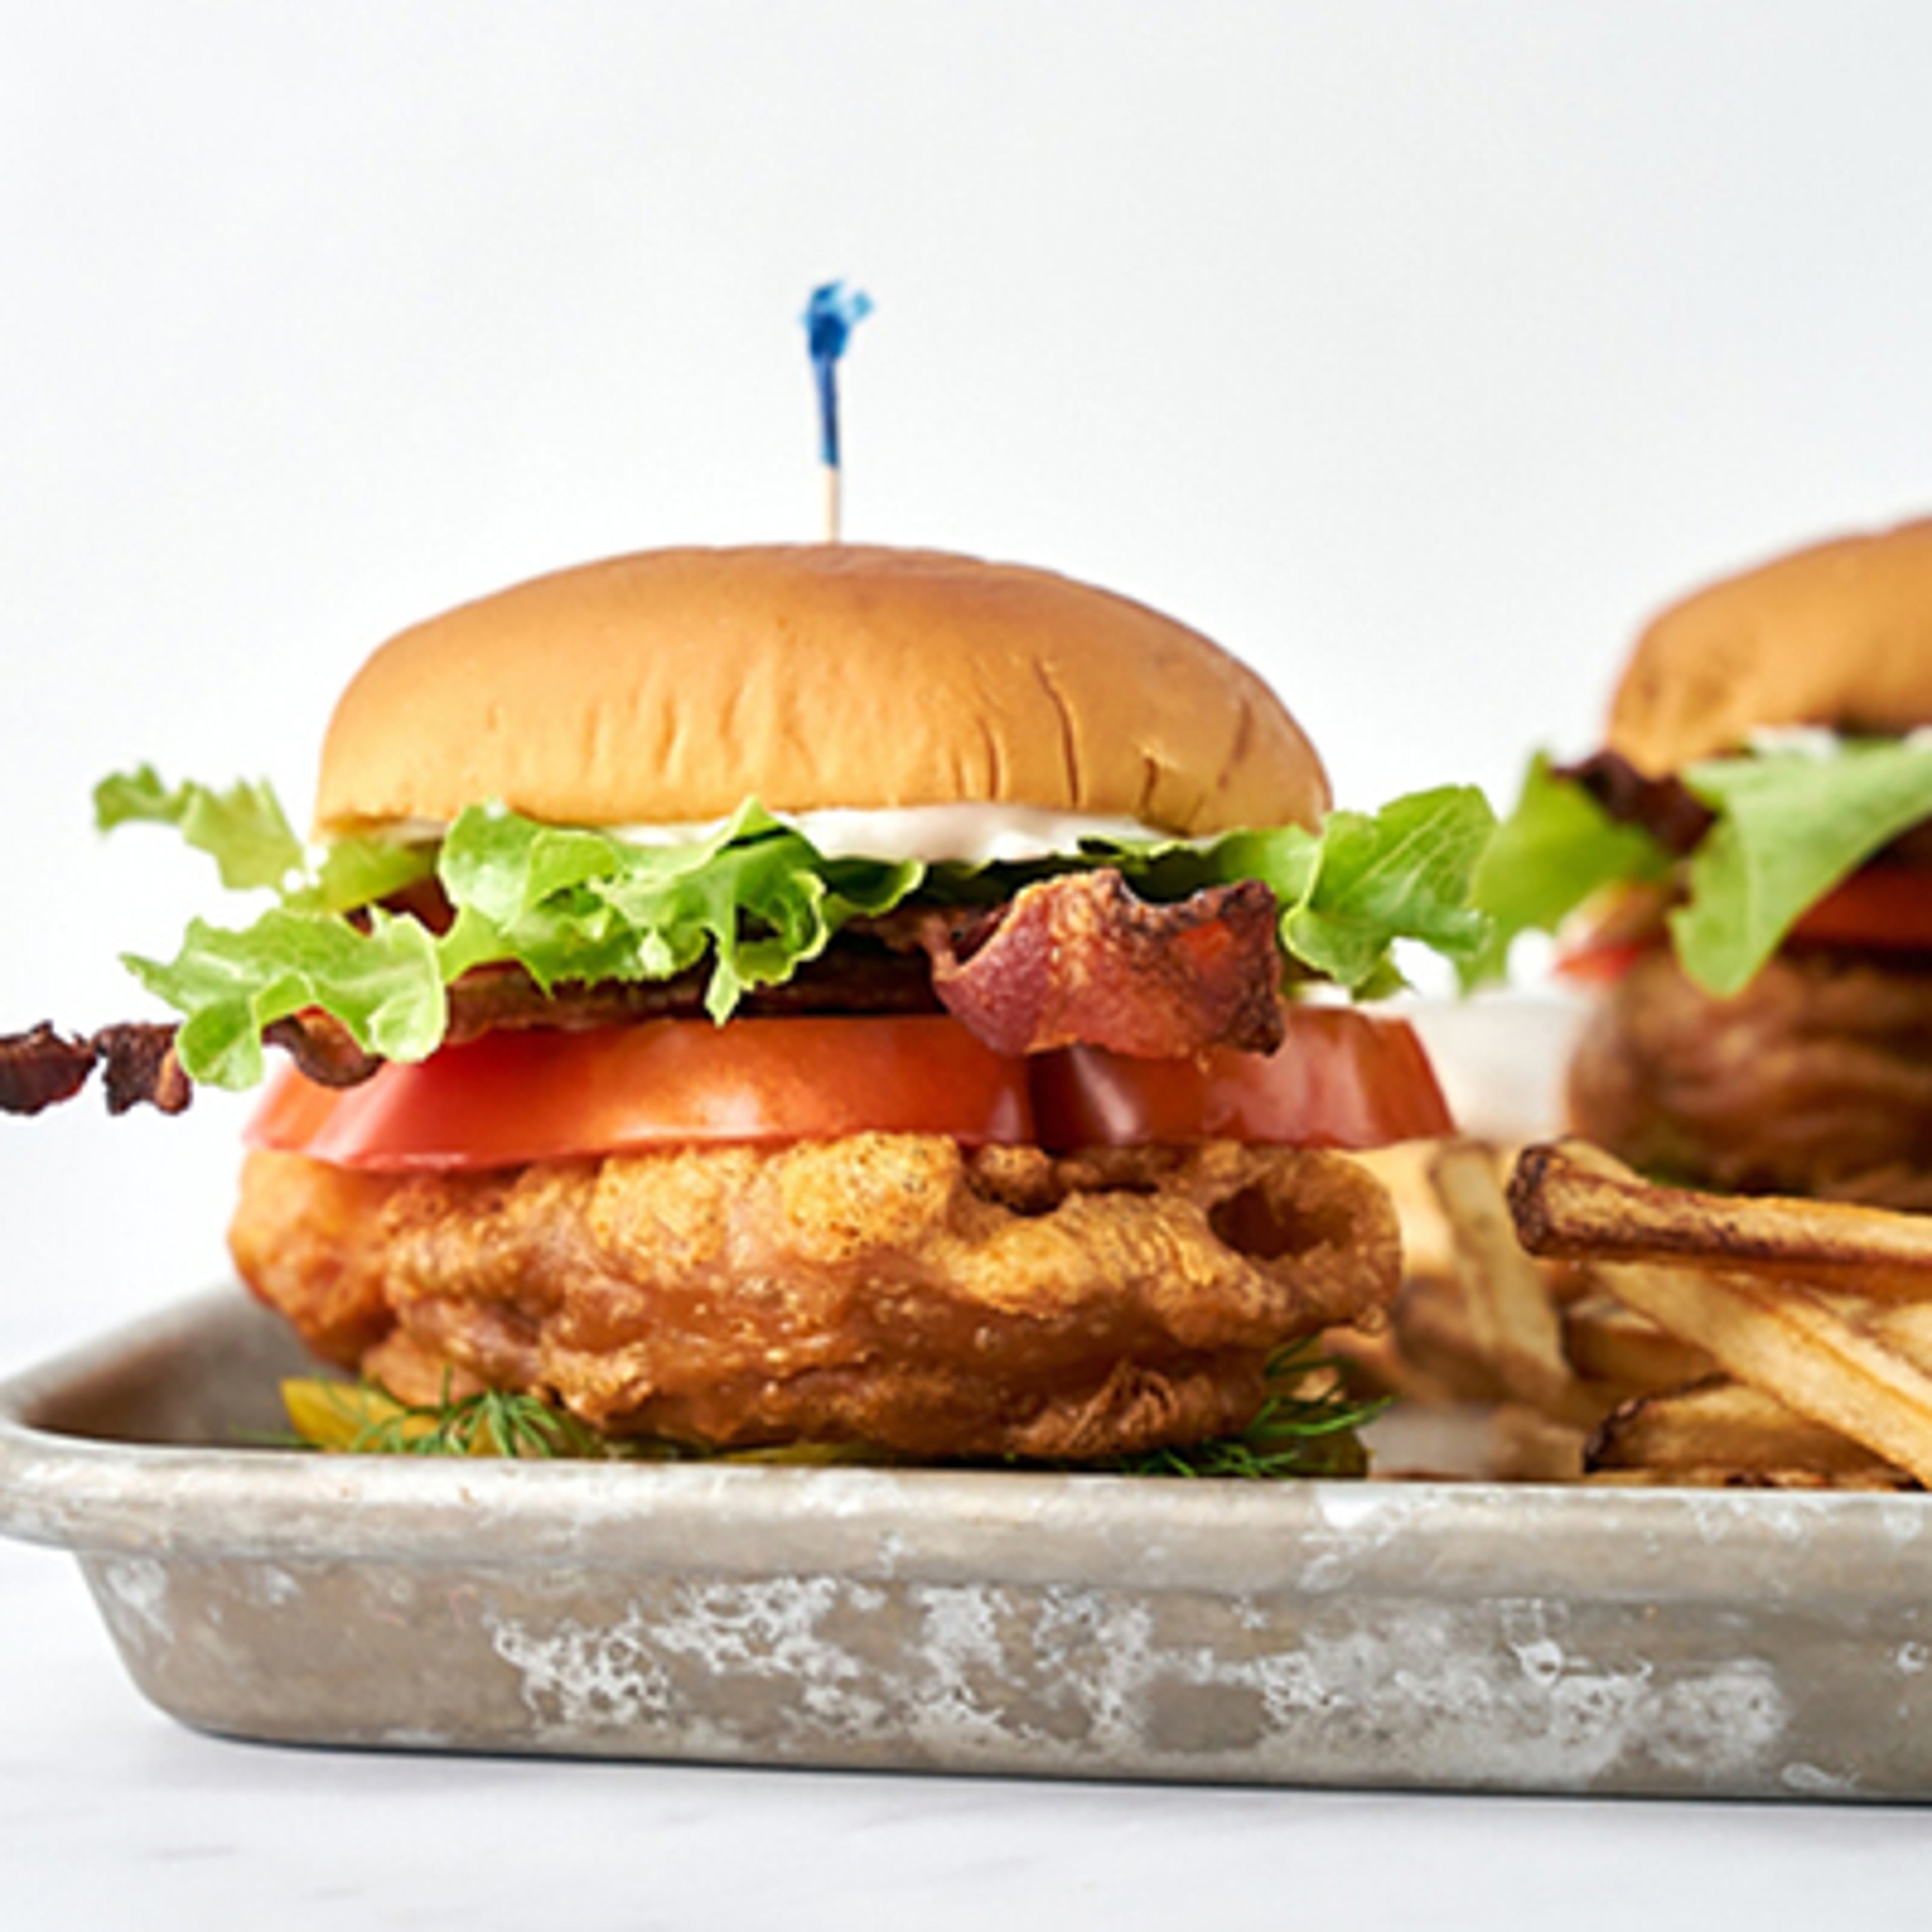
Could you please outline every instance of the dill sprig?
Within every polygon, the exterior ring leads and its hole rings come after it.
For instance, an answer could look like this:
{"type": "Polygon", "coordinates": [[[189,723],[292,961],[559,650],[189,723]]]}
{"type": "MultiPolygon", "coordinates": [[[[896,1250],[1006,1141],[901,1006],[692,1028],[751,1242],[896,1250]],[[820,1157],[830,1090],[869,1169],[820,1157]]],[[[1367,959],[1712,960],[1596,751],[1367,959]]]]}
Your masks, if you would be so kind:
{"type": "Polygon", "coordinates": [[[355,1448],[426,1456],[487,1454],[507,1459],[548,1459],[597,1456],[602,1454],[602,1439],[576,1418],[526,1394],[486,1388],[460,1400],[450,1400],[446,1384],[444,1399],[438,1406],[406,1406],[400,1414],[365,1424],[355,1448]]]}
{"type": "Polygon", "coordinates": [[[616,1453],[607,1439],[575,1417],[532,1394],[489,1388],[461,1398],[454,1397],[446,1376],[440,1401],[433,1404],[406,1403],[374,1382],[343,1383],[316,1378],[284,1382],[283,1396],[297,1436],[312,1447],[344,1453],[537,1460],[605,1458],[616,1453]]]}

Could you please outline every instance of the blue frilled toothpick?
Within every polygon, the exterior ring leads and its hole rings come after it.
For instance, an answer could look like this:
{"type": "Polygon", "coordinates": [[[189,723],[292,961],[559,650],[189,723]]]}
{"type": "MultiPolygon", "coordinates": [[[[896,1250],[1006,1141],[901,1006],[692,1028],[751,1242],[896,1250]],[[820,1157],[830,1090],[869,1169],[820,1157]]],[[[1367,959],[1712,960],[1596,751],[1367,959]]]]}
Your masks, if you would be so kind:
{"type": "Polygon", "coordinates": [[[854,326],[873,309],[870,297],[838,280],[815,287],[802,319],[808,334],[808,350],[815,374],[820,404],[826,541],[838,542],[841,530],[841,470],[836,370],[854,326]]]}

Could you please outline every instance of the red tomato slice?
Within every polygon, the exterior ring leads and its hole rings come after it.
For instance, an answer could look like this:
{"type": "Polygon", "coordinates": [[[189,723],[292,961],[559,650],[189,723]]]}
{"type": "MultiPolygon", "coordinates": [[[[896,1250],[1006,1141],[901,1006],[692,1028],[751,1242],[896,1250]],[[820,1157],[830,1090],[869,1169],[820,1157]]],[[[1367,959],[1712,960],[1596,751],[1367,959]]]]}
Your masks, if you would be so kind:
{"type": "Polygon", "coordinates": [[[1585,986],[1609,986],[1619,981],[1647,952],[1668,944],[1667,918],[1673,902],[1668,890],[1655,884],[1626,884],[1604,889],[1592,899],[1582,915],[1565,928],[1553,966],[1559,977],[1585,986]]]}
{"type": "Polygon", "coordinates": [[[1626,939],[1585,942],[1566,948],[1556,961],[1554,970],[1560,977],[1580,985],[1607,987],[1619,981],[1646,953],[1664,943],[1661,936],[1648,940],[1626,939]]]}
{"type": "Polygon", "coordinates": [[[970,1144],[1034,1142],[1054,1150],[1228,1137],[1262,1144],[1358,1148],[1451,1131],[1450,1118],[1421,1044],[1407,1024],[1337,1007],[1292,1009],[1286,1045],[1268,1058],[1222,1049],[1178,1060],[1137,1059],[1084,1047],[1022,1060],[995,1054],[950,1017],[796,1018],[709,1022],[669,1020],[580,1031],[506,1030],[440,1052],[419,1066],[390,1063],[360,1086],[332,1090],[286,1069],[272,1086],[245,1136],[250,1144],[348,1167],[382,1171],[495,1168],[674,1144],[770,1142],[881,1131],[944,1133],[970,1144]]]}
{"type": "Polygon", "coordinates": [[[1269,1057],[1218,1048],[1181,1060],[1133,1058],[1084,1046],[1042,1057],[1034,1071],[1034,1104],[1042,1144],[1054,1150],[1227,1138],[1262,1144],[1357,1149],[1453,1132],[1452,1120],[1421,1042],[1406,1022],[1341,1007],[1291,1008],[1286,1042],[1269,1057]]]}
{"type": "MultiPolygon", "coordinates": [[[[1921,867],[1878,862],[1862,868],[1833,889],[1795,922],[1786,940],[1884,950],[1932,952],[1932,874],[1921,867]]],[[[1564,979],[1588,986],[1615,984],[1649,950],[1668,941],[1660,922],[1655,931],[1639,934],[1618,932],[1615,920],[1607,922],[1600,938],[1586,937],[1564,949],[1555,969],[1564,979]]]]}
{"type": "Polygon", "coordinates": [[[290,1068],[272,1085],[245,1136],[256,1148],[298,1153],[340,1166],[388,1170],[497,1167],[681,1143],[731,1143],[831,1137],[871,1130],[944,1133],[970,1144],[1031,1142],[1033,1124],[1024,1064],[994,1053],[956,1021],[944,1017],[736,1018],[721,1028],[706,1021],[665,1020],[587,1030],[500,1030],[439,1052],[422,1064],[387,1064],[368,1082],[341,1090],[322,1087],[290,1068]]]}
{"type": "Polygon", "coordinates": [[[1866,866],[1850,877],[1802,916],[1790,936],[1800,940],[1888,950],[1932,951],[1932,875],[1918,866],[1881,863],[1866,866]]]}

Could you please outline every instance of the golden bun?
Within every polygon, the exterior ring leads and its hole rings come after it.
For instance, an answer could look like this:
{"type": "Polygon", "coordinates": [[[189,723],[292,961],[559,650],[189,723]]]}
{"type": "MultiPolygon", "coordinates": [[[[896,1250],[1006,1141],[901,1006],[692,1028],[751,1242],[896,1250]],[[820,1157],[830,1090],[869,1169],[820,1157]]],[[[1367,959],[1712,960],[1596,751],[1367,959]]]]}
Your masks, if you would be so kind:
{"type": "Polygon", "coordinates": [[[1932,519],[1810,547],[1708,587],[1660,615],[1643,633],[1614,698],[1606,743],[1647,774],[1662,776],[1698,760],[1738,749],[1753,729],[1814,724],[1857,734],[1895,735],[1932,722],[1932,519]]]}
{"type": "Polygon", "coordinates": [[[410,629],[380,648],[352,682],[336,707],[323,747],[315,824],[327,837],[412,819],[448,822],[466,806],[494,800],[542,820],[590,825],[700,821],[723,817],[750,795],[777,812],[993,802],[1118,818],[1190,836],[1250,825],[1318,823],[1330,800],[1324,767],[1295,721],[1258,676],[1199,634],[1136,602],[1045,572],[955,556],[850,545],[645,552],[525,582],[410,629]]]}

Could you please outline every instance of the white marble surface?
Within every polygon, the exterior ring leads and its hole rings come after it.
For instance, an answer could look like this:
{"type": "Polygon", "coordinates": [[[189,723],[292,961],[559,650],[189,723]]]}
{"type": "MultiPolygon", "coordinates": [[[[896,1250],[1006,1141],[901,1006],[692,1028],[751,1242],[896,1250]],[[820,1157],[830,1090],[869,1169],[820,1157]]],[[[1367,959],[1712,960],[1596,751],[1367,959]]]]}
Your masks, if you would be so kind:
{"type": "Polygon", "coordinates": [[[1932,1820],[1913,1810],[1685,1804],[1066,1784],[350,1754],[244,1745],[196,1736],[146,1707],[123,1676],[74,1564],[53,1552],[0,1544],[0,1918],[10,1932],[138,1925],[145,1932],[237,1924],[304,1928],[569,1925],[578,1932],[663,1927],[1174,1927],[1272,1922],[1320,1928],[1561,1928],[1692,1926],[1809,1931],[1850,1912],[1870,1928],[1921,1924],[1932,1887],[1932,1820]]]}
{"type": "MultiPolygon", "coordinates": [[[[705,8],[450,0],[361,11],[0,3],[0,253],[11,269],[0,330],[0,1024],[92,1025],[130,1012],[117,950],[167,951],[189,912],[226,916],[197,865],[149,840],[96,844],[87,787],[141,757],[212,782],[266,772],[300,814],[326,707],[380,636],[459,598],[582,557],[651,544],[808,537],[818,498],[796,308],[813,280],[848,273],[880,299],[847,381],[849,535],[1024,557],[1111,584],[1199,622],[1276,680],[1324,746],[1346,803],[1454,776],[1507,790],[1532,742],[1584,749],[1634,623],[1702,576],[1828,530],[1922,508],[1928,310],[1924,85],[1932,20],[1909,0],[1724,4],[1116,7],[1002,0],[950,12],[868,0],[705,8]]],[[[0,1929],[189,1927],[910,1925],[1555,1928],[1918,1924],[1932,1895],[1932,1832],[1923,1814],[1081,1786],[321,1755],[202,1739],[148,1709],[126,1682],[69,1558],[0,1543],[0,1929]]],[[[0,1373],[160,1304],[218,1275],[240,1105],[212,1097],[185,1120],[0,1122],[0,1373]]]]}

